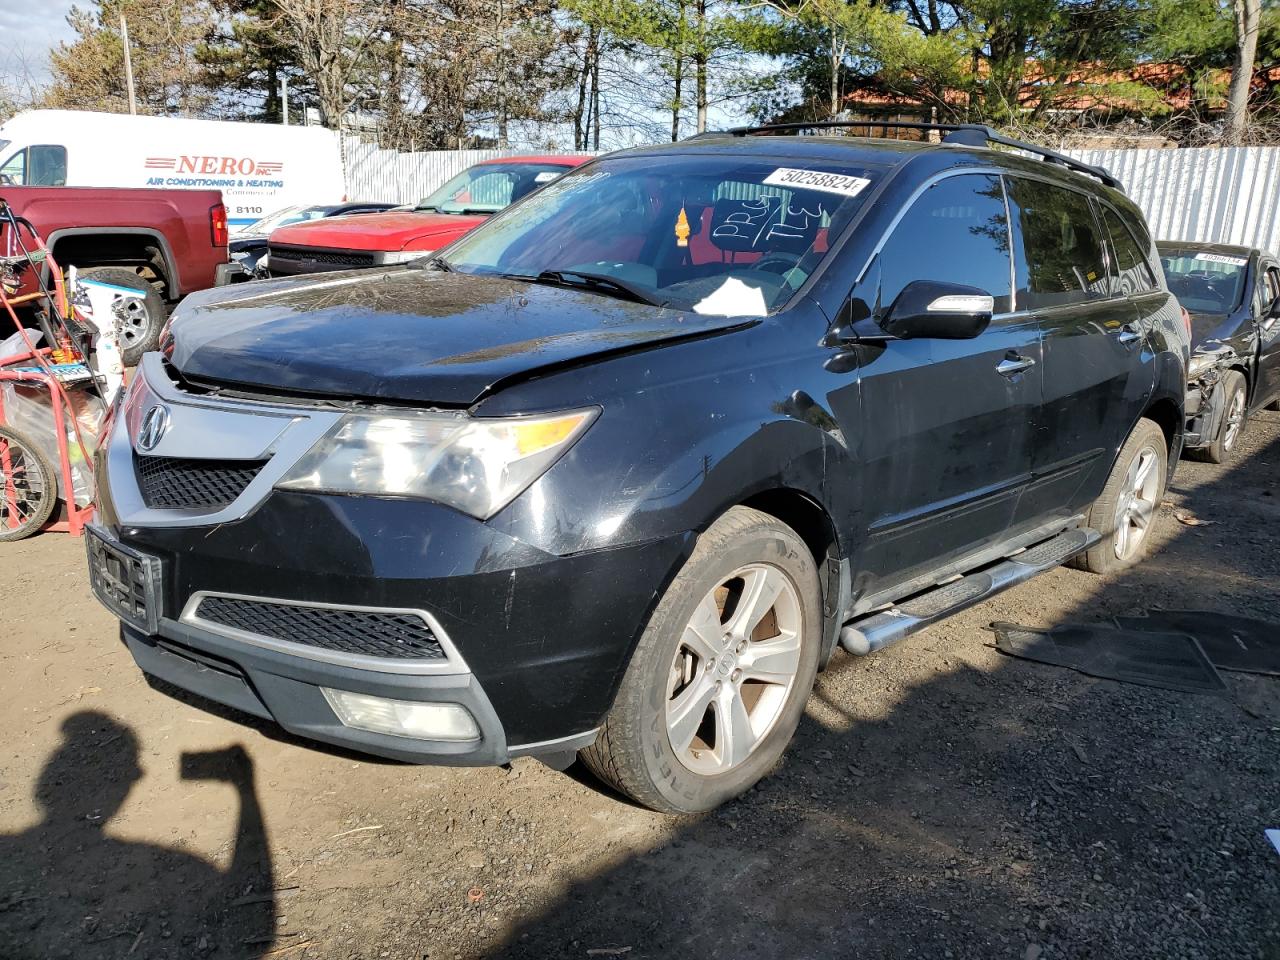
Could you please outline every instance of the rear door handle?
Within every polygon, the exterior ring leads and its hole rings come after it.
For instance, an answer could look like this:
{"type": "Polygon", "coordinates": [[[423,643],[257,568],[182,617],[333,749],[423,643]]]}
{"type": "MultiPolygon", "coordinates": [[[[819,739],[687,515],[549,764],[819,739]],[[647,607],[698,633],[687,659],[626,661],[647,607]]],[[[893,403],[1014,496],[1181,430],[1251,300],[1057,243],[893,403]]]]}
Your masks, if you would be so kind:
{"type": "Polygon", "coordinates": [[[995,368],[1000,375],[1008,377],[1034,366],[1036,362],[1033,358],[1021,356],[1011,352],[995,368]]]}

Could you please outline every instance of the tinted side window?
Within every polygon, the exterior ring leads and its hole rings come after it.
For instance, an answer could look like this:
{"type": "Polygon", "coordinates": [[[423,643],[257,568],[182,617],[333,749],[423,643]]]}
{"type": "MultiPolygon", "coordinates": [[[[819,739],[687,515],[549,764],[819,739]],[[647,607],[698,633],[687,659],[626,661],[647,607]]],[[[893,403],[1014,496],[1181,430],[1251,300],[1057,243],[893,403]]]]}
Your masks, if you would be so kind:
{"type": "Polygon", "coordinates": [[[1016,220],[1020,242],[1014,246],[1018,309],[1035,309],[1083,302],[1107,296],[1108,279],[1104,265],[1103,247],[1088,196],[1042,181],[1008,177],[1010,206],[1016,220]]]}
{"type": "Polygon", "coordinates": [[[1009,234],[1002,187],[998,177],[979,175],[961,175],[940,180],[919,196],[901,219],[880,253],[881,283],[881,303],[887,308],[909,282],[921,279],[979,287],[994,296],[996,313],[1010,310],[1010,273],[1009,234]]]}
{"type": "Polygon", "coordinates": [[[1103,207],[1103,217],[1113,257],[1111,284],[1112,294],[1122,296],[1150,291],[1156,289],[1155,279],[1146,258],[1130,231],[1114,212],[1103,207]]]}

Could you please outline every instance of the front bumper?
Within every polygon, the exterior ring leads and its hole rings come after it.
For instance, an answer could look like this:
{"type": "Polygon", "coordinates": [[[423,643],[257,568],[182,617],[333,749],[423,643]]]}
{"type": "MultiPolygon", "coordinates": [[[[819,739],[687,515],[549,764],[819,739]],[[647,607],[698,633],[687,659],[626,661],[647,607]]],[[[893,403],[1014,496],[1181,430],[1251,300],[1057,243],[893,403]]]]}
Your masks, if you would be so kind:
{"type": "Polygon", "coordinates": [[[451,509],[425,501],[275,491],[272,479],[324,429],[329,415],[295,407],[287,420],[271,409],[251,423],[244,408],[230,401],[181,394],[156,371],[153,354],[143,363],[143,380],[120,411],[98,455],[98,512],[104,536],[157,561],[154,617],[122,626],[122,638],[145,673],[204,697],[273,721],[299,736],[405,761],[491,765],[522,754],[566,753],[591,741],[613,698],[653,604],[692,546],[692,533],[559,557],[451,509]],[[421,612],[447,646],[448,663],[428,666],[408,658],[372,658],[242,633],[201,617],[197,603],[202,595],[256,598],[286,604],[421,612]],[[204,442],[207,456],[270,457],[256,479],[227,507],[200,512],[148,507],[135,472],[135,444],[140,414],[157,402],[167,405],[173,424],[152,454],[190,459],[204,442]],[[453,742],[414,739],[344,727],[319,690],[324,687],[407,701],[461,703],[481,729],[479,741],[453,742]]]}
{"type": "Polygon", "coordinates": [[[1217,368],[1208,371],[1202,376],[1188,385],[1185,404],[1186,424],[1184,449],[1198,449],[1212,444],[1219,434],[1225,410],[1225,402],[1220,387],[1221,373],[1217,368]]]}

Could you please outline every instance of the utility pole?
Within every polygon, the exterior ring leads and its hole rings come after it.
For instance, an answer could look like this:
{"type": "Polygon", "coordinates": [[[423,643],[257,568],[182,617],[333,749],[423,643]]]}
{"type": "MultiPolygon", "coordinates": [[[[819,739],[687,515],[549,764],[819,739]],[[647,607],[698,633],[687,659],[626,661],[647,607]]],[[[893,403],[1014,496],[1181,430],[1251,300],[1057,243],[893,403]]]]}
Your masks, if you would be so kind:
{"type": "Polygon", "coordinates": [[[120,22],[124,56],[124,63],[129,105],[129,113],[135,116],[137,112],[135,87],[131,61],[130,44],[126,17],[122,11],[120,18],[120,22]]]}
{"type": "Polygon", "coordinates": [[[281,74],[280,89],[282,100],[282,122],[285,127],[289,125],[288,79],[286,74],[281,74]]]}

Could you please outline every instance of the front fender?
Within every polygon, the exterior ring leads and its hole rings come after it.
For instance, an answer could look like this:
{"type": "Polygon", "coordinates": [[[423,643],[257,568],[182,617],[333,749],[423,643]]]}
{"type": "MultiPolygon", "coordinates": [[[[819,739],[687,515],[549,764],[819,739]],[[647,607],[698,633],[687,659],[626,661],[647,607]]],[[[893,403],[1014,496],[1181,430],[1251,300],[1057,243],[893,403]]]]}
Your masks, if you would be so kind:
{"type": "Polygon", "coordinates": [[[566,395],[601,406],[601,415],[572,449],[514,503],[489,521],[510,535],[557,555],[641,542],[704,529],[730,507],[766,490],[793,489],[822,507],[832,518],[847,518],[853,507],[845,502],[848,486],[829,479],[853,471],[852,457],[836,420],[811,397],[820,392],[796,389],[806,382],[805,372],[818,369],[816,337],[802,350],[792,340],[785,351],[759,327],[710,340],[669,346],[647,354],[627,356],[504,391],[485,405],[484,414],[571,407],[566,395]]]}

